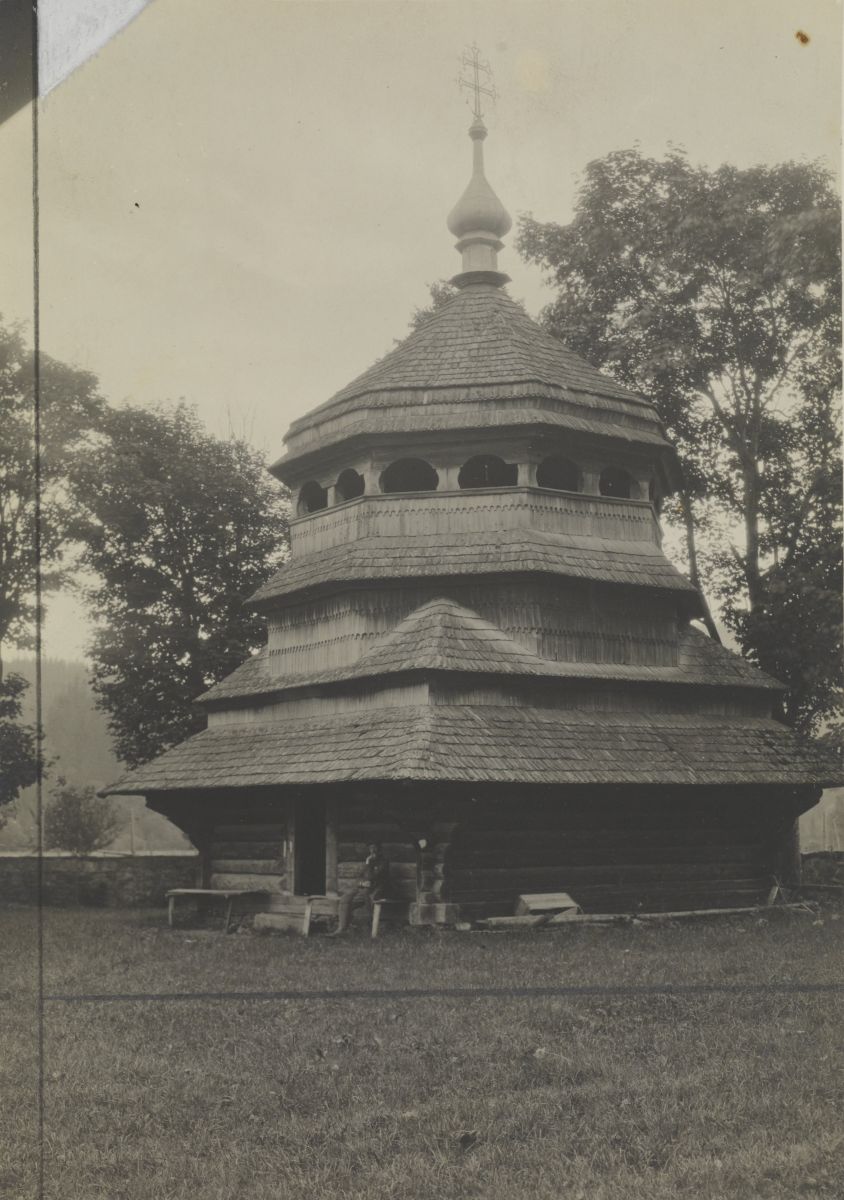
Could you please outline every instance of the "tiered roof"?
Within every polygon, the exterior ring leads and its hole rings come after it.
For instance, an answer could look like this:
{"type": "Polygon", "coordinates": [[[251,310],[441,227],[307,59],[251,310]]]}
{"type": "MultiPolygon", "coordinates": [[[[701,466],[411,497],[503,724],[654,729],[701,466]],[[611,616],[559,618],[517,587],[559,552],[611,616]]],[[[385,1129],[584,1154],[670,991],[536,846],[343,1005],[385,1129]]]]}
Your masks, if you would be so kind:
{"type": "MultiPolygon", "coordinates": [[[[364,496],[337,512],[317,513],[295,523],[290,560],[253,598],[268,611],[382,581],[400,590],[404,581],[436,580],[439,595],[384,632],[373,622],[366,652],[354,664],[283,676],[266,653],[252,658],[201,698],[212,714],[212,725],[107,790],[132,793],[375,781],[455,782],[572,785],[833,785],[841,782],[838,764],[767,714],[780,684],[687,625],[697,592],[664,556],[649,503],[581,495],[549,503],[550,491],[500,488],[482,511],[470,494],[364,496]],[[642,614],[658,591],[666,644],[677,647],[676,665],[596,661],[550,661],[447,593],[468,576],[524,584],[527,602],[537,574],[564,598],[575,590],[562,579],[589,580],[589,604],[612,591],[615,614],[620,588],[642,614]],[[603,687],[600,706],[579,699],[603,687]],[[631,693],[649,698],[631,711],[631,693]]],[[[327,402],[290,426],[287,455],[272,468],[281,478],[304,479],[311,462],[336,465],[340,441],[390,439],[412,454],[422,432],[514,427],[570,430],[671,471],[672,453],[652,404],[597,370],[546,333],[503,291],[495,257],[509,219],[483,175],[483,125],[474,124],[474,178],[451,218],[464,264],[456,295],[398,347],[327,402]]]]}

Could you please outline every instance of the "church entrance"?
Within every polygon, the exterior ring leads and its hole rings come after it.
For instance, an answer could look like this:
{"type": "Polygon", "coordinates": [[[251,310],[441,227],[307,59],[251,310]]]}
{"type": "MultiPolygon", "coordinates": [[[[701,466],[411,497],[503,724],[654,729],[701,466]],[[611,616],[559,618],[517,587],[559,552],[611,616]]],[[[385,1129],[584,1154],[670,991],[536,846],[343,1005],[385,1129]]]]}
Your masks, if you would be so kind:
{"type": "Polygon", "coordinates": [[[326,887],[326,814],[324,800],[304,799],[296,803],[294,831],[294,892],[298,895],[324,895],[326,887]]]}

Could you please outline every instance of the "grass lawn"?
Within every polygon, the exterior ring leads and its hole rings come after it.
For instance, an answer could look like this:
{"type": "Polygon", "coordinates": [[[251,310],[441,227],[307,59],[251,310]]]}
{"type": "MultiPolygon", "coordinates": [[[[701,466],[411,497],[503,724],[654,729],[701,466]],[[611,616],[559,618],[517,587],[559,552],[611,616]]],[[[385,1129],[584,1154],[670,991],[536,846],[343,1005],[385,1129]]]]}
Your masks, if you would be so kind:
{"type": "MultiPolygon", "coordinates": [[[[460,1200],[645,1200],[840,1197],[844,1143],[843,995],[732,991],[724,993],[318,1000],[172,1000],[45,1004],[44,1110],[45,1196],[51,1200],[460,1200]]],[[[844,912],[826,908],[818,917],[802,914],[654,928],[645,925],[499,934],[387,931],[381,940],[242,936],[166,930],[162,913],[45,910],[45,992],[65,994],[363,988],[810,982],[844,982],[844,912]]],[[[0,1196],[28,1200],[37,1196],[37,982],[33,910],[0,909],[3,1009],[0,1031],[0,1196]]]]}

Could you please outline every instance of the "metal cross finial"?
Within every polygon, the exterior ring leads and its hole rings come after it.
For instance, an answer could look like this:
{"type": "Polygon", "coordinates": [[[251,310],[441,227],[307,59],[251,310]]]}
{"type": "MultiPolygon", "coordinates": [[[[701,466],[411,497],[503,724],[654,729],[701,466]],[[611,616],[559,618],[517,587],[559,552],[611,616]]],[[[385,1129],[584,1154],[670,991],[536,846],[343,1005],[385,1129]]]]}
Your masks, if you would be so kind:
{"type": "Polygon", "coordinates": [[[457,80],[459,87],[473,90],[473,113],[476,120],[482,120],[481,95],[486,96],[494,102],[497,98],[497,93],[493,82],[491,68],[489,63],[481,60],[479,47],[474,43],[462,53],[461,68],[471,68],[473,75],[472,79],[467,79],[460,75],[457,80]]]}

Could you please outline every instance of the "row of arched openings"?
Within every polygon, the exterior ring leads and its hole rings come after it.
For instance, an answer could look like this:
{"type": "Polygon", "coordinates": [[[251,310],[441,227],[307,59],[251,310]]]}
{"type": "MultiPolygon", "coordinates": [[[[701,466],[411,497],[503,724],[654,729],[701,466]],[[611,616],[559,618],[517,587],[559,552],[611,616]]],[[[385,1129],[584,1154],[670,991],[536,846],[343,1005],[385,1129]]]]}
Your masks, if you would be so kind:
{"type": "MultiPolygon", "coordinates": [[[[382,493],[436,491],[439,485],[439,475],[433,466],[424,459],[409,457],[394,461],[383,472],[379,482],[382,493]]],[[[458,486],[463,490],[493,487],[516,486],[519,467],[493,455],[478,455],[472,457],[462,466],[458,475],[458,486]]],[[[562,491],[578,492],[582,490],[582,474],[576,463],[558,456],[549,456],[537,468],[536,482],[539,487],[562,491]]],[[[599,487],[600,495],[630,499],[634,485],[633,477],[623,468],[610,465],[601,473],[599,487]]],[[[335,487],[338,504],[363,496],[365,488],[364,478],[351,467],[339,474],[335,487]]],[[[315,481],[310,481],[301,488],[299,499],[299,512],[306,514],[316,512],[327,507],[327,489],[315,481]]]]}

